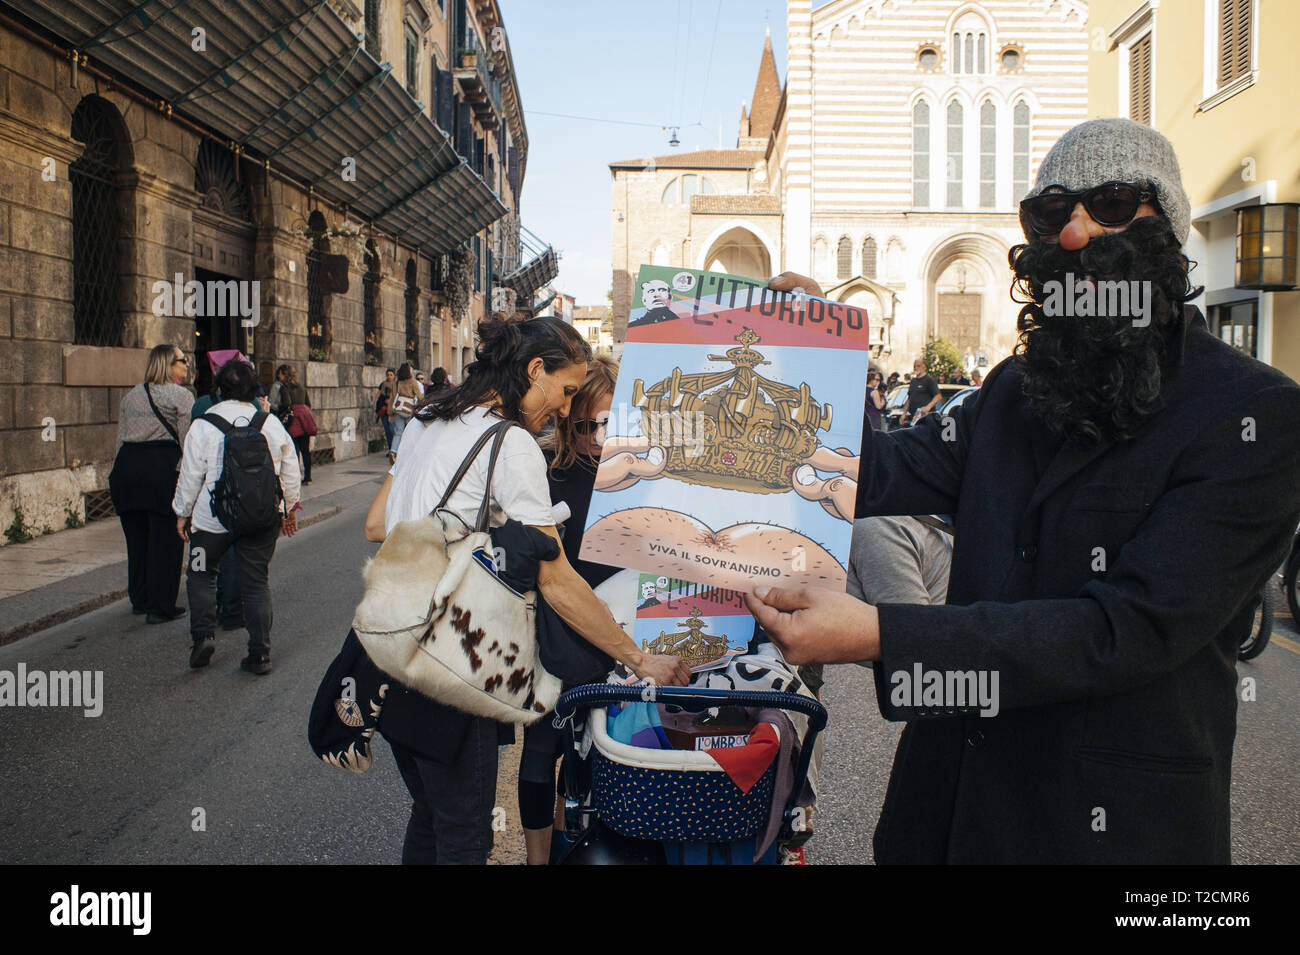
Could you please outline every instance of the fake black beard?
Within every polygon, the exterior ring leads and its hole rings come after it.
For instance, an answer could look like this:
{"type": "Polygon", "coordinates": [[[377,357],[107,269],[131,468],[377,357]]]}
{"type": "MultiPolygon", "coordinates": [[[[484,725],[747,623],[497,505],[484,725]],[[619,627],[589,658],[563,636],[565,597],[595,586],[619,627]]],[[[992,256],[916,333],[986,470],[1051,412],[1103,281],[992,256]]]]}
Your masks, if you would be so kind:
{"type": "MultiPolygon", "coordinates": [[[[1008,258],[1015,277],[1012,284],[1013,298],[1026,303],[1018,318],[1019,339],[1013,359],[1023,376],[1022,388],[1035,414],[1056,434],[1094,444],[1104,436],[1120,441],[1131,437],[1159,408],[1167,335],[1181,324],[1181,305],[1197,294],[1188,281],[1189,263],[1162,215],[1135,219],[1125,231],[1093,239],[1081,250],[1069,251],[1040,239],[1013,247],[1008,258]],[[1082,316],[1044,313],[1043,304],[1049,297],[1048,282],[1065,284],[1067,272],[1079,281],[1086,276],[1099,280],[1150,283],[1146,326],[1136,324],[1132,314],[1082,316]]],[[[1063,294],[1074,295],[1074,287],[1066,287],[1063,294]]]]}

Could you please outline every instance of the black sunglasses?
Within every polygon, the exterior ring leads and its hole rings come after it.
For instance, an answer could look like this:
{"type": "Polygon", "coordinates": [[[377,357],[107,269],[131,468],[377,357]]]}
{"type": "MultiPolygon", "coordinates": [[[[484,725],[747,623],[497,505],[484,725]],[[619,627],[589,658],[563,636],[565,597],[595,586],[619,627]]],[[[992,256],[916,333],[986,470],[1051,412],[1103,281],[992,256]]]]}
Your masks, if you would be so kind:
{"type": "Polygon", "coordinates": [[[608,422],[608,417],[598,419],[574,419],[573,426],[577,434],[584,436],[594,434],[599,428],[607,426],[608,422]]]}
{"type": "Polygon", "coordinates": [[[183,357],[174,358],[173,363],[179,362],[188,365],[189,361],[188,357],[182,356],[183,357]]]}
{"type": "Polygon", "coordinates": [[[1134,218],[1141,204],[1154,199],[1154,193],[1136,184],[1117,181],[1111,181],[1085,191],[1043,193],[1020,202],[1021,223],[1026,235],[1050,236],[1058,234],[1069,222],[1076,204],[1082,203],[1091,218],[1102,226],[1115,227],[1126,225],[1134,218]]]}

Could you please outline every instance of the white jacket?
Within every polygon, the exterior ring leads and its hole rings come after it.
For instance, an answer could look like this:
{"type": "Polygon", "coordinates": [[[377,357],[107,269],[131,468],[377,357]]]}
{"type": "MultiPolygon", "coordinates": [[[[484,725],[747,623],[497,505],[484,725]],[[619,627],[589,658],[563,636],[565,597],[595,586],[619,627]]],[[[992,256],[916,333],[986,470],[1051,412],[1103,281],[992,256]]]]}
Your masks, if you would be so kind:
{"type": "MultiPolygon", "coordinates": [[[[221,475],[223,466],[224,436],[218,428],[197,417],[192,423],[185,439],[182,462],[172,507],[177,516],[192,516],[192,528],[215,533],[227,533],[226,529],[212,513],[210,501],[212,491],[221,475]]],[[[295,447],[291,438],[279,420],[274,415],[268,415],[261,430],[268,443],[276,472],[279,476],[286,508],[292,508],[300,499],[301,476],[295,447]]],[[[230,400],[214,404],[207,413],[218,415],[234,424],[247,424],[259,409],[252,403],[230,400]]]]}

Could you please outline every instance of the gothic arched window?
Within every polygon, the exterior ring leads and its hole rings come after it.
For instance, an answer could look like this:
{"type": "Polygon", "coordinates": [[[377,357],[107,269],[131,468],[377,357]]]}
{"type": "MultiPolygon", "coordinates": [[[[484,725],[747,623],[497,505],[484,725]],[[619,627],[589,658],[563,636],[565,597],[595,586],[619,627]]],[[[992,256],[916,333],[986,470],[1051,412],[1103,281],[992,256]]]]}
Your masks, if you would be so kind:
{"type": "Polygon", "coordinates": [[[862,275],[867,278],[875,279],[877,275],[877,243],[873,237],[868,237],[863,241],[862,254],[862,275]]]}
{"type": "Polygon", "coordinates": [[[981,208],[993,208],[996,204],[996,108],[992,101],[985,101],[980,108],[980,136],[979,140],[980,156],[980,179],[979,204],[981,208]]]}
{"type": "Polygon", "coordinates": [[[918,101],[913,109],[913,205],[917,207],[925,207],[930,205],[930,109],[926,101],[918,101]]]}
{"type": "Polygon", "coordinates": [[[946,175],[947,189],[946,204],[951,207],[958,207],[962,206],[963,176],[963,132],[964,112],[962,106],[954,100],[947,106],[947,142],[946,175]]]}
{"type": "Polygon", "coordinates": [[[848,236],[841,236],[837,246],[837,277],[841,279],[849,278],[852,273],[852,244],[848,236]]]}

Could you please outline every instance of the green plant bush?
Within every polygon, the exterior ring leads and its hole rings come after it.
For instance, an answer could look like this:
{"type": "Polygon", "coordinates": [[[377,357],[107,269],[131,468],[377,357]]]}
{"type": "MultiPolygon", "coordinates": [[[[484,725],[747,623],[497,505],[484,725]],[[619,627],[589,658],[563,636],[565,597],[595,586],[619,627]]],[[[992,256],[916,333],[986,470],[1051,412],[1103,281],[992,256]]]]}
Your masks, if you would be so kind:
{"type": "Polygon", "coordinates": [[[953,370],[964,370],[962,359],[955,345],[947,338],[934,338],[929,340],[923,351],[923,358],[928,374],[941,384],[947,382],[953,370]]]}
{"type": "Polygon", "coordinates": [[[24,543],[33,540],[35,528],[25,522],[23,511],[20,507],[15,507],[12,523],[4,532],[5,537],[12,543],[24,543]]]}

